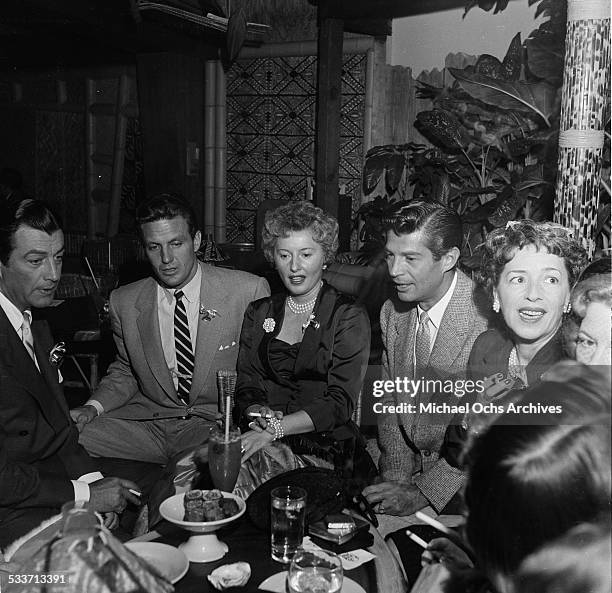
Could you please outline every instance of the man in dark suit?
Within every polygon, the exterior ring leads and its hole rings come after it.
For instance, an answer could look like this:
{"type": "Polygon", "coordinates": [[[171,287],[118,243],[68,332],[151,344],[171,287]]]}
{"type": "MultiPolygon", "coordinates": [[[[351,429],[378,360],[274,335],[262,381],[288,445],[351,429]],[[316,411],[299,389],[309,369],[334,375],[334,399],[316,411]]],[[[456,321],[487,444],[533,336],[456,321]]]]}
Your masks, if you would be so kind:
{"type": "MultiPolygon", "coordinates": [[[[31,307],[46,307],[51,304],[61,273],[64,245],[63,234],[55,217],[42,201],[24,200],[20,204],[0,207],[0,548],[39,524],[42,520],[59,512],[62,505],[70,501],[88,501],[94,510],[107,513],[124,510],[128,500],[138,504],[139,499],[128,490],[139,490],[133,481],[102,477],[94,461],[78,443],[78,432],[71,419],[59,380],[59,371],[51,360],[52,338],[45,322],[32,321],[31,307]]],[[[112,522],[116,517],[106,517],[112,522]]]]}
{"type": "Polygon", "coordinates": [[[178,196],[161,193],[144,203],[138,208],[137,219],[143,244],[154,276],[119,288],[110,295],[111,322],[118,354],[93,396],[83,407],[72,410],[73,419],[83,428],[79,440],[93,456],[127,459],[164,465],[179,454],[196,447],[207,440],[209,429],[218,415],[216,370],[235,369],[241,328],[245,311],[249,303],[270,294],[267,280],[244,272],[213,267],[199,262],[196,256],[202,239],[191,204],[178,196]]]}
{"type": "Polygon", "coordinates": [[[405,516],[429,505],[440,513],[463,485],[465,476],[445,449],[445,433],[454,413],[430,413],[427,403],[455,405],[460,403],[468,358],[475,338],[487,328],[487,321],[476,304],[473,281],[456,268],[462,242],[462,230],[459,215],[441,204],[420,202],[412,202],[398,208],[386,222],[386,254],[389,271],[397,292],[397,298],[386,301],[381,310],[381,327],[384,347],[383,360],[383,380],[394,381],[398,379],[431,380],[432,389],[404,389],[405,382],[388,395],[384,403],[401,410],[380,415],[378,425],[381,475],[384,481],[366,488],[363,493],[381,514],[405,516]]]}

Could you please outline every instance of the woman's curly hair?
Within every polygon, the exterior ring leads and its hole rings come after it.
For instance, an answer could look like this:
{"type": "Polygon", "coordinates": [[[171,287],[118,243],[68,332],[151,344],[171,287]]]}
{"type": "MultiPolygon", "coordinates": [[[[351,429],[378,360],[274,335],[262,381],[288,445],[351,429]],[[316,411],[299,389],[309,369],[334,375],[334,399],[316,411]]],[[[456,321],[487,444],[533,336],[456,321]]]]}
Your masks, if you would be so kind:
{"type": "Polygon", "coordinates": [[[335,218],[327,214],[320,208],[307,201],[293,201],[266,213],[262,233],[262,245],[265,256],[272,263],[274,258],[274,249],[278,239],[287,237],[291,232],[309,230],[312,234],[313,240],[322,246],[326,263],[332,263],[338,248],[338,223],[335,218]]]}
{"type": "Polygon", "coordinates": [[[587,261],[587,256],[586,252],[579,242],[571,236],[571,231],[562,225],[550,222],[538,222],[528,219],[509,222],[506,227],[493,230],[488,236],[482,248],[482,258],[479,279],[492,299],[493,289],[497,287],[503,268],[516,254],[520,249],[532,245],[538,250],[563,258],[568,274],[570,287],[575,283],[587,261]]]}

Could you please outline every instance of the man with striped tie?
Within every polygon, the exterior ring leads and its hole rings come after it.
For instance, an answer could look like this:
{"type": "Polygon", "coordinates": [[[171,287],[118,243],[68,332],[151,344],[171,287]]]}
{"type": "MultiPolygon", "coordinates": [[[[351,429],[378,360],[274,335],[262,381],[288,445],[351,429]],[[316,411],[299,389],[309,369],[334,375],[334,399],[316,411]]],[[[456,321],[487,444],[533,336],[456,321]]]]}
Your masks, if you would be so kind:
{"type": "Polygon", "coordinates": [[[190,204],[176,195],[162,194],[153,197],[139,207],[136,215],[142,241],[154,276],[117,289],[110,296],[111,322],[118,354],[93,396],[84,406],[70,412],[81,430],[80,441],[92,455],[141,461],[164,465],[174,456],[206,442],[210,426],[218,415],[216,370],[235,368],[241,327],[245,309],[251,301],[270,295],[267,280],[244,272],[218,268],[199,262],[196,255],[201,243],[201,232],[197,229],[195,214],[190,204]]]}
{"type": "Polygon", "coordinates": [[[61,273],[64,244],[63,233],[55,216],[42,201],[29,199],[16,204],[0,204],[0,549],[36,526],[43,520],[58,513],[63,504],[72,501],[88,501],[94,510],[107,513],[107,524],[116,522],[114,511],[123,511],[128,501],[139,503],[138,498],[132,492],[140,489],[133,481],[116,478],[103,478],[96,463],[78,443],[78,432],[70,418],[60,381],[59,371],[50,354],[53,341],[46,322],[32,318],[32,309],[48,307],[53,300],[61,273]]]}

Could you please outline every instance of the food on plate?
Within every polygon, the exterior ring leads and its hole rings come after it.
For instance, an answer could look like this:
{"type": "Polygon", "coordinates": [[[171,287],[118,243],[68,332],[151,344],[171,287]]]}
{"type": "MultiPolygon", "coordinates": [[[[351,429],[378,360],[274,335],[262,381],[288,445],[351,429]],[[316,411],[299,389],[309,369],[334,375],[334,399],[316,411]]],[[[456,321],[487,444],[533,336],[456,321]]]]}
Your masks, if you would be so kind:
{"type": "Polygon", "coordinates": [[[224,498],[220,490],[193,490],[185,493],[184,500],[184,507],[185,511],[184,520],[191,522],[203,522],[216,521],[231,517],[239,512],[239,507],[235,500],[230,498],[224,498]]]}

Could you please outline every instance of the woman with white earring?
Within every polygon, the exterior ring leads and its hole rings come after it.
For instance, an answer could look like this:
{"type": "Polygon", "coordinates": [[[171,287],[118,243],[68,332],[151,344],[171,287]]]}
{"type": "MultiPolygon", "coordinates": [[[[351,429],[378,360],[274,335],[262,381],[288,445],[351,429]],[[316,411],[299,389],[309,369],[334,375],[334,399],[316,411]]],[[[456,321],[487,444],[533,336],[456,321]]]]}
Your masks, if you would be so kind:
{"type": "Polygon", "coordinates": [[[468,371],[473,379],[483,379],[488,398],[502,397],[508,391],[533,385],[549,367],[563,358],[561,331],[563,316],[571,311],[570,290],[586,263],[586,252],[565,227],[551,222],[536,222],[526,219],[507,223],[505,228],[496,229],[489,234],[483,249],[480,278],[492,300],[493,309],[500,317],[498,327],[488,330],[479,336],[473,346],[468,364],[468,371]]]}

